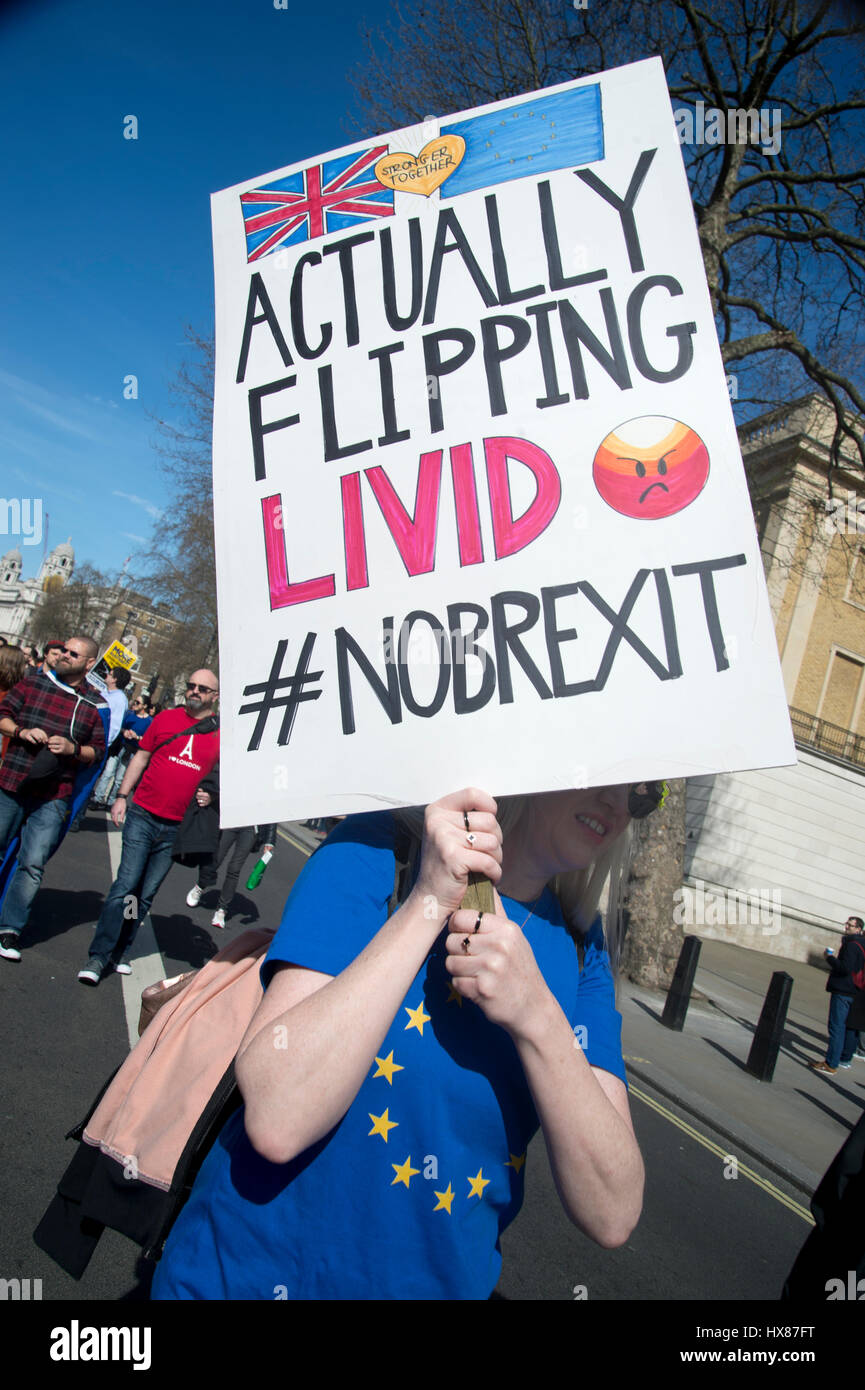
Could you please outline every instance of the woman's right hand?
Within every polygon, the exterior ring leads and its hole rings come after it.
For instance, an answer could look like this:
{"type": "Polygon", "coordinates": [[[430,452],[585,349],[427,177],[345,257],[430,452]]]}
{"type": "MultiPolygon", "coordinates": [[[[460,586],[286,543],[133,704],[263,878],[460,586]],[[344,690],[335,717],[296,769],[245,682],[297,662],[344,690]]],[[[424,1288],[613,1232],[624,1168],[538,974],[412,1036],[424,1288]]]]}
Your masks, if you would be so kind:
{"type": "Polygon", "coordinates": [[[466,788],[426,806],[419,875],[411,896],[423,903],[425,917],[429,917],[430,898],[434,902],[436,920],[442,921],[459,907],[466,890],[470,873],[479,873],[497,885],[502,873],[502,833],[496,818],[497,805],[490,795],[476,788],[466,788]],[[465,830],[468,817],[469,831],[465,830]]]}

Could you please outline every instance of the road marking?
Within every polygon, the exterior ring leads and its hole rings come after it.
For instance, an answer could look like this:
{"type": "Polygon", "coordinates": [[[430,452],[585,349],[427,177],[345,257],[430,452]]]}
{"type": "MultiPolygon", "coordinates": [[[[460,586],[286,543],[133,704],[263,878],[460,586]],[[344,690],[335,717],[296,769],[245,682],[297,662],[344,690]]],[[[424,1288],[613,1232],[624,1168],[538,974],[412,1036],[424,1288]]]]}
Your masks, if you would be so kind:
{"type": "MultiPolygon", "coordinates": [[[[636,1087],[630,1085],[628,1091],[721,1159],[726,1159],[731,1156],[729,1148],[726,1150],[709,1140],[658,1102],[636,1087]]],[[[811,1225],[815,1223],[809,1211],[745,1165],[737,1158],[737,1171],[747,1177],[756,1185],[811,1225]]]]}
{"type": "MultiPolygon", "coordinates": [[[[158,947],[149,911],[137,930],[133,949],[135,954],[132,960],[132,974],[120,976],[130,1050],[137,1044],[142,991],[145,987],[165,978],[165,965],[158,947]]],[[[117,879],[122,851],[122,834],[114,831],[108,814],[108,843],[112,881],[117,879]]]]}
{"type": "Polygon", "coordinates": [[[307,846],[287,832],[281,826],[277,830],[277,834],[288,842],[306,857],[310,857],[313,851],[307,846]]]}

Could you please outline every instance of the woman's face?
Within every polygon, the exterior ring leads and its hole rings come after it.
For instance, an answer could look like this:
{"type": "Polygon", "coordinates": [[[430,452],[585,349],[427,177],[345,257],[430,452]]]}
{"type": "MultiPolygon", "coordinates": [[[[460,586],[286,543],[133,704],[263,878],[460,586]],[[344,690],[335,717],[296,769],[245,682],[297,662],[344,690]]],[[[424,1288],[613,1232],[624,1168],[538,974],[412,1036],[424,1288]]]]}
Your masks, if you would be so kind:
{"type": "Polygon", "coordinates": [[[629,784],[617,785],[539,794],[530,799],[527,832],[537,856],[550,861],[550,874],[587,868],[618,839],[630,822],[628,807],[629,784]]]}

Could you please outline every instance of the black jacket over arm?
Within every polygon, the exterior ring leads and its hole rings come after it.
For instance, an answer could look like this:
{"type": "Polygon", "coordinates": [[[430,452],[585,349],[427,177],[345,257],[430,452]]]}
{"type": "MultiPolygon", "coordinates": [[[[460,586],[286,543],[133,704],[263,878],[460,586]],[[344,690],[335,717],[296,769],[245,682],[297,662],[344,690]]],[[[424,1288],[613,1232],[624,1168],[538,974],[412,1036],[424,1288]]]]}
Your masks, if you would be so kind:
{"type": "Polygon", "coordinates": [[[208,792],[211,798],[210,805],[199,807],[195,794],[192,798],[176,835],[172,852],[172,859],[185,865],[197,867],[211,859],[217,852],[219,840],[219,763],[204,777],[196,790],[208,792]]]}

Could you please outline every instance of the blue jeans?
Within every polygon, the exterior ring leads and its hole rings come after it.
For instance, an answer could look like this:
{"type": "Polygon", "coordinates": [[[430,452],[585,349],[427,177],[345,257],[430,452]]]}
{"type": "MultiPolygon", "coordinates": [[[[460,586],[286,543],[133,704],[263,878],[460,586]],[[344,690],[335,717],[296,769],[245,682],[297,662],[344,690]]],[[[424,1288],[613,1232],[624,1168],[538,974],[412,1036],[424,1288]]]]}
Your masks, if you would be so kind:
{"type": "Polygon", "coordinates": [[[116,756],[108,759],[102,773],[91,794],[91,799],[110,805],[114,801],[111,792],[115,784],[119,758],[116,756]]]}
{"type": "Polygon", "coordinates": [[[107,896],[97,924],[89,956],[100,960],[104,966],[111,962],[115,963],[129,954],[139,925],[148,913],[157,892],[172,865],[171,852],[180,822],[163,820],[133,803],[127,812],[123,828],[123,845],[118,875],[107,896]]]}
{"type": "Polygon", "coordinates": [[[837,1068],[840,1062],[850,1062],[857,1047],[857,1033],[845,1025],[853,1001],[852,996],[834,992],[830,997],[828,1028],[829,1039],[826,1060],[827,1065],[837,1068]]]}
{"type": "Polygon", "coordinates": [[[69,809],[69,798],[62,798],[46,801],[35,801],[25,793],[14,796],[0,789],[0,860],[10,840],[21,830],[17,869],[11,879],[0,913],[0,930],[20,933],[27,924],[32,903],[40,886],[45,866],[59,844],[69,809]]]}

